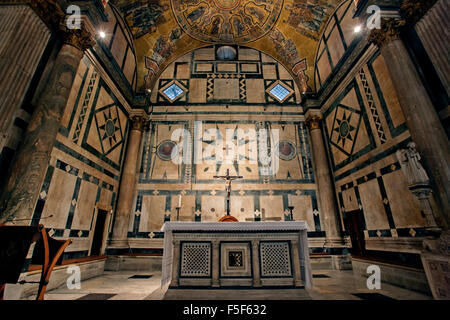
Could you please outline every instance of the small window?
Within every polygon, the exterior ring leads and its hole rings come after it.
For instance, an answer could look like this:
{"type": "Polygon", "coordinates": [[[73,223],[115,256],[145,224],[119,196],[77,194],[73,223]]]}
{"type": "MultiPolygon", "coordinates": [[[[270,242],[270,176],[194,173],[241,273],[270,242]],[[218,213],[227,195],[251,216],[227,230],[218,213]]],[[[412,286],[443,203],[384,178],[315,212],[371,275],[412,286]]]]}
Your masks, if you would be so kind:
{"type": "Polygon", "coordinates": [[[275,97],[281,102],[283,102],[286,97],[290,94],[290,91],[280,84],[275,85],[270,91],[271,94],[275,97]]]}
{"type": "Polygon", "coordinates": [[[183,94],[184,91],[175,83],[172,84],[172,85],[167,88],[163,91],[166,96],[172,101],[173,101],[182,94],[183,94]]]}

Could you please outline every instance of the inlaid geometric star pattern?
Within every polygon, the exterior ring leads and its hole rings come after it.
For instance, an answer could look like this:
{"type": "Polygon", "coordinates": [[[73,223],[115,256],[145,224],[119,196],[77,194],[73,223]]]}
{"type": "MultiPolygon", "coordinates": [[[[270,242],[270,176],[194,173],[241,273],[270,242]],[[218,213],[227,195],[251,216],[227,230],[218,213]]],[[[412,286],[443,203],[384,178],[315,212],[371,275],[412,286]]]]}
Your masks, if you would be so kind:
{"type": "Polygon", "coordinates": [[[338,126],[333,130],[339,134],[337,142],[338,144],[342,141],[342,147],[345,147],[345,144],[347,140],[354,141],[354,136],[352,136],[352,132],[356,130],[356,128],[351,125],[350,124],[352,114],[350,111],[348,114],[348,118],[347,116],[345,111],[344,111],[342,119],[336,119],[338,126]]]}
{"type": "Polygon", "coordinates": [[[217,147],[221,149],[221,155],[216,154],[214,151],[209,155],[205,156],[202,160],[212,162],[215,164],[206,165],[201,171],[209,173],[212,175],[220,174],[224,170],[231,166],[235,170],[230,170],[230,174],[239,174],[239,165],[246,164],[251,161],[256,163],[257,159],[253,159],[251,152],[247,151],[251,143],[256,143],[256,140],[253,140],[247,136],[243,138],[238,136],[237,130],[239,129],[239,125],[233,128],[229,127],[228,129],[234,130],[230,141],[227,143],[224,130],[227,128],[220,128],[216,126],[217,137],[210,140],[206,139],[202,139],[203,145],[203,152],[205,152],[205,148],[210,147],[217,147]],[[236,154],[232,159],[231,148],[229,144],[234,144],[236,154]],[[232,164],[226,163],[226,159],[231,160],[232,164]],[[222,143],[218,143],[218,140],[222,140],[222,143]]]}
{"type": "Polygon", "coordinates": [[[96,117],[97,125],[99,136],[104,154],[107,154],[111,151],[117,146],[122,143],[123,135],[117,107],[114,105],[101,110],[96,113],[96,117]]]}
{"type": "Polygon", "coordinates": [[[331,135],[331,143],[340,150],[346,154],[350,156],[353,152],[353,148],[355,144],[357,137],[361,120],[361,115],[359,111],[344,105],[338,105],[336,111],[335,118],[332,127],[330,135],[331,135]]]}

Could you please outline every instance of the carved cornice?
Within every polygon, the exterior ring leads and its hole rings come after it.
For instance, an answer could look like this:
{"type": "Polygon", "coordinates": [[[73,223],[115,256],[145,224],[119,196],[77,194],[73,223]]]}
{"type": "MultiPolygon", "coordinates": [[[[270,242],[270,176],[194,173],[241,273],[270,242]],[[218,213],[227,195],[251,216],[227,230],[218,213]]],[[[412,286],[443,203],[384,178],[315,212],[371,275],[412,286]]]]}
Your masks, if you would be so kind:
{"type": "Polygon", "coordinates": [[[29,5],[50,30],[59,34],[64,42],[77,48],[82,51],[84,51],[92,47],[95,43],[90,33],[83,27],[80,29],[68,29],[65,23],[66,15],[64,11],[55,0],[0,0],[0,5],[29,5]]]}
{"type": "Polygon", "coordinates": [[[405,25],[407,21],[398,19],[382,19],[381,25],[381,29],[375,29],[370,32],[368,40],[369,42],[374,44],[381,48],[386,44],[390,42],[395,40],[400,39],[401,34],[405,25]]]}
{"type": "Polygon", "coordinates": [[[61,22],[64,21],[65,13],[56,2],[55,0],[0,0],[0,5],[29,5],[47,26],[49,29],[53,30],[57,29],[61,22]]]}
{"type": "Polygon", "coordinates": [[[29,2],[31,7],[35,12],[50,29],[55,29],[64,21],[65,15],[64,11],[60,7],[55,0],[33,0],[29,2]]]}
{"type": "Polygon", "coordinates": [[[419,1],[415,0],[407,0],[402,3],[401,8],[401,12],[402,16],[406,19],[407,23],[414,25],[433,7],[437,0],[423,0],[419,1]]]}

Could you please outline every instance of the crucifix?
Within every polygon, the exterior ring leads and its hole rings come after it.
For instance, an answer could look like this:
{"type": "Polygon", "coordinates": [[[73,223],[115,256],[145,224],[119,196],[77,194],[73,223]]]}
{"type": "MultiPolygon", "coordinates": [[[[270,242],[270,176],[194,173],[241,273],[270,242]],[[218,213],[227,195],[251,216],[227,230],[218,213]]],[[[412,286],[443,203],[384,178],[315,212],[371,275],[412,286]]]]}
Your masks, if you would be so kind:
{"type": "Polygon", "coordinates": [[[226,176],[214,176],[215,179],[223,179],[227,183],[226,187],[227,195],[227,206],[226,210],[227,216],[230,216],[230,203],[231,189],[231,185],[232,181],[237,179],[241,179],[244,177],[242,176],[230,176],[229,171],[229,169],[227,169],[227,173],[226,176]]]}

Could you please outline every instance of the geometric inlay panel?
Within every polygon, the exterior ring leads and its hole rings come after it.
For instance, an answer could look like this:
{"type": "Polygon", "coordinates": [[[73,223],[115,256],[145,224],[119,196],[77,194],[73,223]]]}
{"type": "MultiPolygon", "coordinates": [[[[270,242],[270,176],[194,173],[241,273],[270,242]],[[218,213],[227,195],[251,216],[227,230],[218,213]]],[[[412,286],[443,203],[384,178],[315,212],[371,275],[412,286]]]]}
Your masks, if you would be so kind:
{"type": "Polygon", "coordinates": [[[357,135],[361,120],[361,116],[359,112],[351,108],[340,104],[336,109],[336,115],[332,126],[331,133],[331,143],[336,147],[347,155],[351,155],[356,141],[357,135]]]}
{"type": "Polygon", "coordinates": [[[96,112],[95,116],[99,137],[104,154],[108,154],[114,148],[122,143],[123,138],[123,134],[117,106],[113,105],[111,106],[96,112]]]}
{"type": "Polygon", "coordinates": [[[183,243],[181,253],[181,269],[180,276],[206,277],[210,276],[211,272],[211,243],[192,242],[190,243],[183,243]]]}
{"type": "Polygon", "coordinates": [[[265,277],[276,276],[292,276],[290,257],[289,246],[288,242],[261,242],[260,245],[261,269],[261,276],[265,277]]]}

